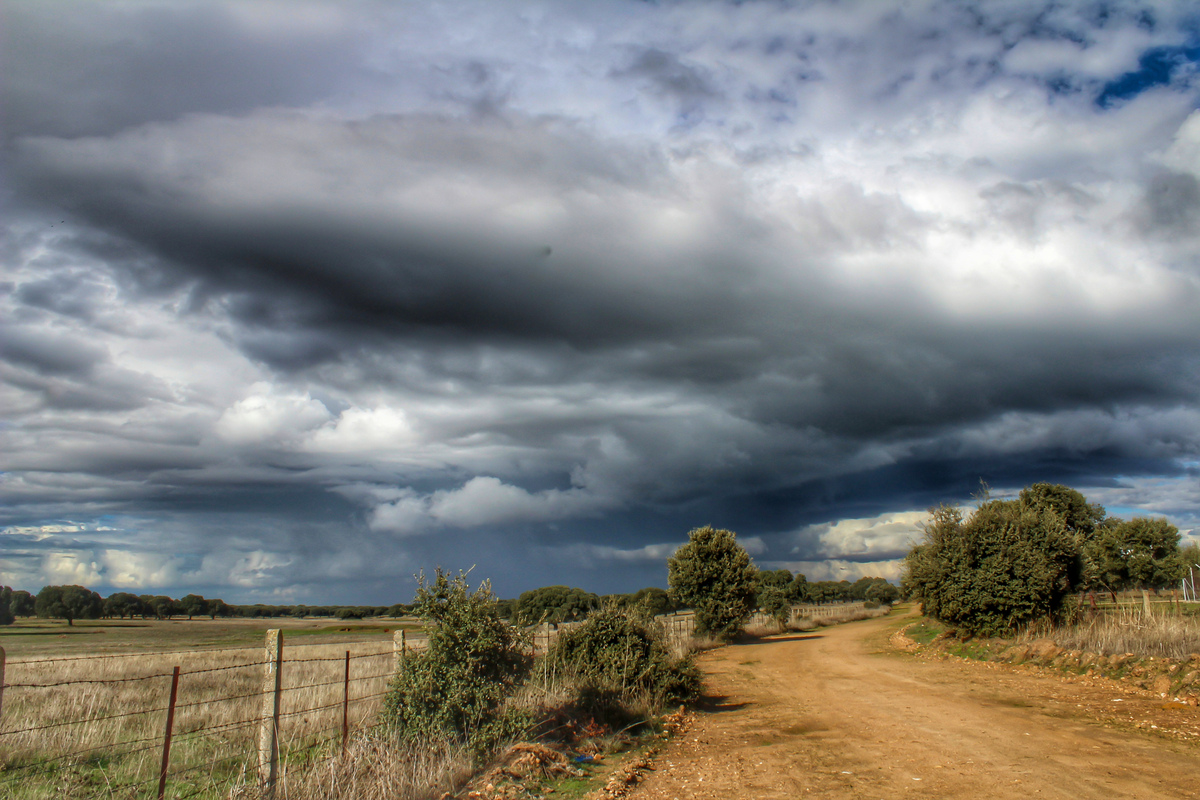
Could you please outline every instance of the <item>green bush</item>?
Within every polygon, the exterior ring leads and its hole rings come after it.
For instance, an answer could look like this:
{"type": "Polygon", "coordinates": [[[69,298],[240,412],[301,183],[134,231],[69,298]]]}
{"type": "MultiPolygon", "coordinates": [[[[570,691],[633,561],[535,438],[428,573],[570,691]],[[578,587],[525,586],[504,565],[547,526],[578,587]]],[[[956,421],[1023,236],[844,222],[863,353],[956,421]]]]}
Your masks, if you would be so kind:
{"type": "Polygon", "coordinates": [[[1078,573],[1080,538],[1054,509],[1020,501],[986,501],[965,522],[957,509],[945,507],[934,509],[922,543],[913,548],[905,560],[905,585],[911,595],[920,598],[927,615],[970,633],[997,635],[1007,633],[1028,622],[1057,615],[1073,585],[1072,576],[1078,573]]]}
{"type": "Polygon", "coordinates": [[[561,632],[546,656],[550,668],[559,677],[576,684],[580,704],[593,716],[604,717],[638,706],[651,714],[669,704],[688,702],[700,693],[700,673],[690,656],[674,657],[665,643],[661,629],[645,611],[634,607],[621,607],[611,603],[594,612],[579,626],[561,632]]]}
{"type": "Polygon", "coordinates": [[[452,578],[438,568],[431,583],[421,574],[413,610],[427,625],[428,637],[427,649],[407,655],[385,699],[383,719],[405,742],[426,744],[434,742],[464,745],[481,758],[523,730],[528,723],[524,714],[508,707],[507,702],[526,677],[532,661],[524,635],[501,619],[497,611],[497,600],[486,581],[474,592],[469,591],[465,573],[452,578]]]}
{"type": "Polygon", "coordinates": [[[706,526],[689,531],[689,542],[680,547],[668,561],[669,595],[679,606],[694,608],[698,632],[725,639],[735,636],[755,606],[757,570],[746,551],[736,542],[736,535],[729,531],[706,526]]]}

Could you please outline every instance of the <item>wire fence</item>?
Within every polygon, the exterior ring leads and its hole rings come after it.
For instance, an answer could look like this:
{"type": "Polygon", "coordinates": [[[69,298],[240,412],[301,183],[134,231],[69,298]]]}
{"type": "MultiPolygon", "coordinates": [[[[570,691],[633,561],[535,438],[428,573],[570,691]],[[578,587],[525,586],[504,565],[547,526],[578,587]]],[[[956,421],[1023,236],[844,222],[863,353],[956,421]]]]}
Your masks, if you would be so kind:
{"type": "Polygon", "coordinates": [[[55,797],[160,798],[257,796],[268,793],[285,772],[304,769],[337,754],[353,734],[376,724],[389,683],[401,659],[424,644],[400,634],[391,646],[369,643],[284,646],[281,632],[270,630],[266,647],[209,648],[201,650],[6,661],[0,648],[0,798],[19,800],[55,797]]]}

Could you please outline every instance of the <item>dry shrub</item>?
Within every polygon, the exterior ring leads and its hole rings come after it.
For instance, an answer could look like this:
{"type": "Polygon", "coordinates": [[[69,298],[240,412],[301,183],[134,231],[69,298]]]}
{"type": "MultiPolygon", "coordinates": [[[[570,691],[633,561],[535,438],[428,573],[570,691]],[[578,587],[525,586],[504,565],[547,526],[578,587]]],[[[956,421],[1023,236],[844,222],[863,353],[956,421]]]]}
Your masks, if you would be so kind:
{"type": "Polygon", "coordinates": [[[776,635],[783,632],[785,628],[782,624],[757,624],[747,625],[743,630],[745,635],[754,638],[759,638],[776,635]]]}
{"type": "Polygon", "coordinates": [[[1200,652],[1200,622],[1197,618],[1164,614],[1148,615],[1123,607],[1118,613],[1099,615],[1090,620],[1068,625],[1054,626],[1047,624],[1032,625],[1022,632],[1021,640],[1030,641],[1042,638],[1052,638],[1059,647],[1067,650],[1077,650],[1105,655],[1131,653],[1139,657],[1165,657],[1185,659],[1191,654],[1200,652]]]}

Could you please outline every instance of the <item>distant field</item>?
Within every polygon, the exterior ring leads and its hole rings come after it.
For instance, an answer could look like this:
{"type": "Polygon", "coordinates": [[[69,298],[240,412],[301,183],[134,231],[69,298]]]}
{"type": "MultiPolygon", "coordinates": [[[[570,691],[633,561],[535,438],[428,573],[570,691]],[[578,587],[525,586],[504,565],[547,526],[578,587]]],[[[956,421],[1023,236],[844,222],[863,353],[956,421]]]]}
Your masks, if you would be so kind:
{"type": "Polygon", "coordinates": [[[283,629],[285,638],[303,636],[306,644],[332,644],[341,641],[358,641],[390,638],[397,629],[416,630],[421,626],[415,619],[372,619],[368,621],[345,621],[332,618],[219,619],[198,618],[191,620],[77,620],[72,627],[60,620],[18,619],[14,625],[0,627],[0,642],[9,660],[70,655],[96,655],[255,645],[262,643],[266,629],[283,629]]]}
{"type": "Polygon", "coordinates": [[[373,724],[393,671],[393,633],[400,628],[410,632],[414,650],[425,640],[413,619],[374,619],[367,621],[280,618],[267,619],[140,621],[80,621],[71,627],[60,621],[24,620],[0,630],[0,643],[7,657],[3,714],[0,718],[0,797],[10,800],[98,796],[131,799],[151,796],[156,784],[172,670],[180,668],[169,783],[173,796],[223,797],[257,779],[257,745],[263,711],[265,630],[283,629],[281,749],[285,766],[297,767],[314,758],[325,758],[340,734],[344,699],[349,696],[346,722],[352,731],[373,724]],[[348,663],[350,684],[344,688],[348,663]]]}

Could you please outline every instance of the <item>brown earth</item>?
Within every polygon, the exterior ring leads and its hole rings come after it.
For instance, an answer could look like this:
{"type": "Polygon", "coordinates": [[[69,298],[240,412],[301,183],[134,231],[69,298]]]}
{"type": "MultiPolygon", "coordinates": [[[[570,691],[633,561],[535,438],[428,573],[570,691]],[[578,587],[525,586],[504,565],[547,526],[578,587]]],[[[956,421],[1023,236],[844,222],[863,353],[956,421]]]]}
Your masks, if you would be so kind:
{"type": "Polygon", "coordinates": [[[1200,712],[1195,708],[1165,708],[1160,696],[1106,680],[1073,679],[1024,668],[947,658],[921,658],[896,647],[888,638],[900,625],[895,617],[846,624],[807,634],[790,634],[721,648],[700,655],[710,699],[687,732],[673,740],[656,759],[653,770],[629,796],[635,800],[701,798],[966,798],[1161,799],[1200,798],[1200,712]]]}

